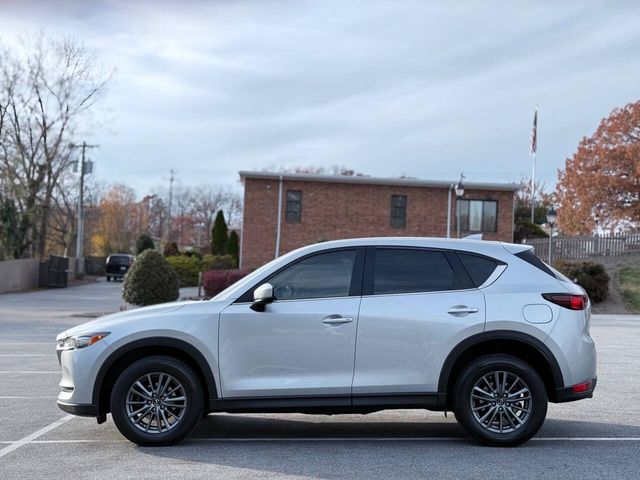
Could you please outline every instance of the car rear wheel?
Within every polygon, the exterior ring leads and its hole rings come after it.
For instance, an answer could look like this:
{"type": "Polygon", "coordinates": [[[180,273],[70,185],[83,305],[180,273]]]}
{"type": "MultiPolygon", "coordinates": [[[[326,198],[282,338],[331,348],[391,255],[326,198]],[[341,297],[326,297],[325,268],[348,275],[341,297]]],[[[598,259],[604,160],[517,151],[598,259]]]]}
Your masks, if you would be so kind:
{"type": "Polygon", "coordinates": [[[114,421],[120,432],[129,440],[140,445],[151,446],[170,445],[180,441],[194,429],[203,413],[203,393],[195,372],[185,363],[172,357],[160,356],[153,356],[135,362],[125,369],[116,381],[111,394],[111,410],[114,421]]]}
{"type": "Polygon", "coordinates": [[[494,446],[515,446],[527,441],[538,432],[544,421],[547,409],[547,395],[544,383],[536,371],[525,362],[513,356],[501,354],[494,354],[481,357],[469,364],[460,374],[454,388],[454,412],[459,422],[471,437],[483,444],[494,446]]]}
{"type": "Polygon", "coordinates": [[[111,277],[109,276],[106,277],[106,278],[109,283],[111,281],[111,277]]]}

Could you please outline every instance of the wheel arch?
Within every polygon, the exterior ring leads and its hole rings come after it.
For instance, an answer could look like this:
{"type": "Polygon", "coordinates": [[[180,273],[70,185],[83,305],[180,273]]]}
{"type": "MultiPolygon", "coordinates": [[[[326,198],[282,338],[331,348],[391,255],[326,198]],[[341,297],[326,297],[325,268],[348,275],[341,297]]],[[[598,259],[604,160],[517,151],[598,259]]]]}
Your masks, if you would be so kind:
{"type": "Polygon", "coordinates": [[[545,384],[548,396],[550,401],[556,401],[556,391],[564,386],[563,376],[559,365],[553,354],[546,345],[535,337],[524,333],[504,330],[497,330],[474,335],[464,340],[454,347],[447,357],[441,370],[438,383],[438,392],[446,398],[446,406],[450,408],[452,400],[452,389],[458,374],[468,363],[479,356],[489,353],[506,353],[517,357],[525,361],[535,368],[545,384]]]}
{"type": "Polygon", "coordinates": [[[139,339],[120,347],[108,356],[99,369],[93,388],[93,403],[97,406],[98,418],[107,414],[110,410],[110,403],[109,396],[118,374],[131,363],[141,358],[152,355],[162,355],[175,357],[187,363],[195,372],[203,387],[205,409],[209,405],[210,400],[218,397],[214,375],[209,364],[202,353],[195,347],[184,340],[168,337],[148,337],[150,338],[139,339]]]}

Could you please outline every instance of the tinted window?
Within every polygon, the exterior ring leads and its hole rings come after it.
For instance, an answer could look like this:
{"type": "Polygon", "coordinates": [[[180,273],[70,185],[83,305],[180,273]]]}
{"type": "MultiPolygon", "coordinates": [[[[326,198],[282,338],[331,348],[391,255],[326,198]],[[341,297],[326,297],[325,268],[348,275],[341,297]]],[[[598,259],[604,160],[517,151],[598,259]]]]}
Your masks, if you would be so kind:
{"type": "Polygon", "coordinates": [[[464,253],[457,253],[467,271],[471,277],[476,287],[482,285],[494,271],[498,264],[498,262],[492,259],[486,257],[464,253]]]}
{"type": "Polygon", "coordinates": [[[128,256],[122,256],[124,255],[116,256],[113,255],[108,258],[108,264],[118,266],[129,265],[130,259],[132,259],[128,256]]]}
{"type": "Polygon", "coordinates": [[[537,268],[551,276],[555,278],[557,277],[554,274],[545,263],[541,261],[538,257],[535,256],[532,249],[520,252],[514,255],[516,256],[537,268]]]}
{"type": "Polygon", "coordinates": [[[287,190],[286,197],[286,221],[290,223],[299,223],[301,220],[301,212],[302,192],[298,190],[287,190]]]}
{"type": "Polygon", "coordinates": [[[391,204],[390,223],[391,227],[396,228],[405,228],[406,224],[406,209],[407,197],[404,195],[392,195],[391,200],[391,204]]]}
{"type": "Polygon", "coordinates": [[[408,293],[415,292],[426,292],[459,289],[456,276],[445,256],[442,252],[421,250],[403,249],[378,249],[376,252],[374,272],[374,294],[408,293]]]}
{"type": "Polygon", "coordinates": [[[349,292],[355,259],[355,250],[348,250],[319,254],[305,259],[292,265],[276,275],[269,280],[274,289],[274,297],[281,300],[348,296],[349,292]]]}

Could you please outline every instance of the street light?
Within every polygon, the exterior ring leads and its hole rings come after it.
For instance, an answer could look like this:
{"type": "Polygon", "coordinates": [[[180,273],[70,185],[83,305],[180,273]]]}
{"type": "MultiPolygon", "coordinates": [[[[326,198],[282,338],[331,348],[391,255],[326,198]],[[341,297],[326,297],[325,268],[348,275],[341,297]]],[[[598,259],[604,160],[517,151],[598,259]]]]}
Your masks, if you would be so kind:
{"type": "Polygon", "coordinates": [[[462,182],[464,176],[462,173],[458,182],[455,187],[456,199],[456,214],[457,238],[460,238],[460,200],[464,193],[464,186],[462,182]]]}
{"type": "Polygon", "coordinates": [[[553,227],[556,221],[557,217],[557,213],[552,205],[547,212],[547,221],[550,225],[549,244],[549,249],[548,262],[550,266],[552,262],[552,253],[553,231],[553,227]]]}

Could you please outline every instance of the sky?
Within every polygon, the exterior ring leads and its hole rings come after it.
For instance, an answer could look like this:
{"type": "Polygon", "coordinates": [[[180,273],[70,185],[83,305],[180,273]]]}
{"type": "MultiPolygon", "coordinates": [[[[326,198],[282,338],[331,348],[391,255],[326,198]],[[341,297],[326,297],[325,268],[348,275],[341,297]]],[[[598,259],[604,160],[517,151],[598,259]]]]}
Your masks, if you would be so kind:
{"type": "Polygon", "coordinates": [[[539,104],[537,175],[551,189],[566,158],[572,155],[582,137],[591,135],[610,110],[640,99],[640,2],[452,1],[188,1],[65,1],[0,0],[0,39],[11,44],[21,35],[43,29],[50,35],[67,35],[83,42],[114,75],[101,102],[102,127],[86,133],[86,140],[101,146],[91,152],[97,180],[125,183],[143,194],[154,186],[168,184],[170,169],[175,169],[178,185],[230,184],[239,189],[238,171],[308,166],[323,167],[338,165],[374,176],[401,176],[456,180],[462,171],[468,181],[517,182],[531,175],[530,140],[534,108],[539,104]]]}

